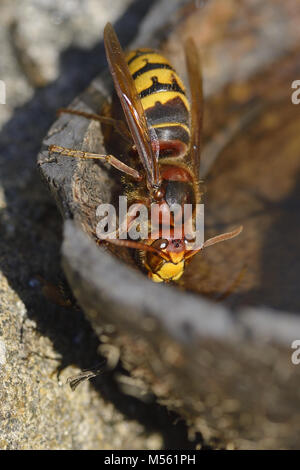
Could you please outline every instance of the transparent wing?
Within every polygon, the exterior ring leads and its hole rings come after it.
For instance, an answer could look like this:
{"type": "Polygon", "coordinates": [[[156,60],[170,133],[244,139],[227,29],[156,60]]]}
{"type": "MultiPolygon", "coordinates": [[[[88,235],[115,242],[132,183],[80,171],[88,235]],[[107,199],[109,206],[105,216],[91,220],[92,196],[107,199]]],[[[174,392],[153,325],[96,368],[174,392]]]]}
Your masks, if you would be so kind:
{"type": "Polygon", "coordinates": [[[196,46],[192,38],[188,38],[185,44],[185,52],[187,69],[188,73],[191,96],[191,146],[190,155],[191,161],[196,177],[199,178],[200,159],[202,143],[203,112],[203,92],[202,77],[200,59],[196,46]]]}
{"type": "Polygon", "coordinates": [[[150,132],[149,131],[145,114],[132,77],[127,64],[120,43],[112,26],[109,22],[104,29],[104,43],[109,66],[113,79],[116,91],[120,100],[133,140],[142,163],[145,170],[147,179],[151,186],[154,187],[159,185],[159,171],[157,159],[152,149],[150,132]]]}

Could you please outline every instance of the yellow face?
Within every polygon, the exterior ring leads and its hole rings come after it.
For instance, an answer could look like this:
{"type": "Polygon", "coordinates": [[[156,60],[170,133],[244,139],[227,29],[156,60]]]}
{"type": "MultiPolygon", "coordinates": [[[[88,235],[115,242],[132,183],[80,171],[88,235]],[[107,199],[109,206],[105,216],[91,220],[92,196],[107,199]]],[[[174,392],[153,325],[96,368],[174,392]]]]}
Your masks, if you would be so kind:
{"type": "Polygon", "coordinates": [[[155,282],[167,282],[179,280],[184,271],[185,266],[184,253],[185,255],[184,243],[180,240],[173,240],[169,241],[164,239],[157,239],[150,245],[159,250],[164,254],[168,256],[169,260],[166,260],[154,253],[146,253],[145,266],[148,270],[148,277],[155,282]]]}
{"type": "Polygon", "coordinates": [[[179,280],[182,275],[184,271],[184,260],[183,260],[179,263],[175,264],[171,262],[164,261],[162,267],[155,273],[154,273],[150,271],[149,272],[148,276],[155,282],[166,282],[175,281],[179,280]]]}

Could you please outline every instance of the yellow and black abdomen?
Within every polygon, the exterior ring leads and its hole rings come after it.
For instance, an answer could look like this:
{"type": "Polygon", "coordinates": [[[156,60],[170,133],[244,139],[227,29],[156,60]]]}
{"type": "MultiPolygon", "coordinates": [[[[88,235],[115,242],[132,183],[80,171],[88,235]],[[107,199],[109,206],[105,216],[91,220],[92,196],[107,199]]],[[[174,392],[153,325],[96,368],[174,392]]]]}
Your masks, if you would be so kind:
{"type": "Polygon", "coordinates": [[[183,83],[167,59],[158,53],[150,49],[141,49],[131,52],[126,58],[130,72],[134,80],[137,91],[139,93],[141,100],[147,119],[148,124],[155,129],[160,143],[160,157],[166,156],[170,157],[174,156],[183,156],[186,152],[189,146],[190,136],[190,127],[189,129],[190,118],[189,114],[190,108],[183,83]]]}

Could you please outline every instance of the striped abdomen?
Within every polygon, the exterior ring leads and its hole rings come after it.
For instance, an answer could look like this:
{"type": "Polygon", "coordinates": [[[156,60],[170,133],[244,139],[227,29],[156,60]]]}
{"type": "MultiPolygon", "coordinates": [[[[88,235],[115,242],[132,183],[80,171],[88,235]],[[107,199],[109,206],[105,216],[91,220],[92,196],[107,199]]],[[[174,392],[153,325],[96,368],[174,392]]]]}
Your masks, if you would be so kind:
{"type": "Polygon", "coordinates": [[[160,156],[182,156],[186,153],[189,146],[190,136],[189,122],[190,122],[189,114],[190,106],[185,91],[185,87],[168,60],[158,53],[150,49],[140,49],[132,52],[126,57],[129,67],[130,72],[135,82],[136,88],[140,96],[141,100],[148,122],[156,131],[160,144],[160,156]]]}

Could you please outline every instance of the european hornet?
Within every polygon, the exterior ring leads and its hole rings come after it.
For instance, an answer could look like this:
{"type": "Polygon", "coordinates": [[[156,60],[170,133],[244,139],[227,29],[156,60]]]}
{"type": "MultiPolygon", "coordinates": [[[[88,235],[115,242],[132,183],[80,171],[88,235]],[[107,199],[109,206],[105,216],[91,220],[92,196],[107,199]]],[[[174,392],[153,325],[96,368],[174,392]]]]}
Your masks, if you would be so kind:
{"type": "MultiPolygon", "coordinates": [[[[105,124],[109,124],[128,141],[128,134],[131,142],[127,163],[118,159],[112,155],[102,155],[51,145],[48,150],[66,156],[103,160],[124,173],[128,188],[127,193],[129,203],[142,204],[149,208],[156,202],[161,213],[169,213],[171,222],[170,236],[166,237],[162,236],[162,224],[158,226],[154,237],[150,225],[147,238],[135,241],[117,238],[105,240],[109,243],[138,250],[140,262],[153,282],[162,282],[177,281],[182,275],[186,266],[196,254],[206,247],[237,236],[242,228],[213,237],[193,249],[188,248],[187,234],[183,233],[179,239],[174,236],[174,217],[171,213],[171,206],[175,203],[179,205],[190,204],[192,208],[191,218],[194,222],[194,207],[201,202],[199,172],[202,135],[203,109],[202,77],[199,58],[194,41],[190,37],[185,43],[185,54],[190,88],[191,104],[187,97],[184,85],[169,61],[159,53],[151,49],[137,49],[125,56],[112,25],[108,23],[104,30],[104,43],[108,63],[116,91],[122,107],[127,125],[122,121],[107,117],[68,109],[62,111],[97,120],[105,124]]],[[[126,223],[127,233],[135,218],[128,216],[126,223]]]]}

